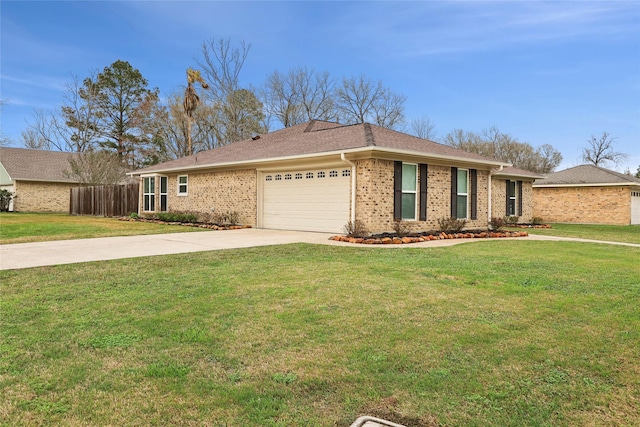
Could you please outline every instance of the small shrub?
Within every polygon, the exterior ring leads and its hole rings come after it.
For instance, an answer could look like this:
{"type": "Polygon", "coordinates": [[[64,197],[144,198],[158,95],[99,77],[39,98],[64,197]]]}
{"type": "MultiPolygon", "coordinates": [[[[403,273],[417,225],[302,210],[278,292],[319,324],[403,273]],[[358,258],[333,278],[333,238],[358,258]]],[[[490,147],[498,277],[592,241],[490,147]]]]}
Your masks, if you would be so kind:
{"type": "Polygon", "coordinates": [[[358,219],[354,221],[350,221],[343,227],[344,233],[349,237],[353,237],[357,238],[366,237],[369,233],[364,223],[358,219]]]}
{"type": "Polygon", "coordinates": [[[531,221],[531,224],[534,225],[542,225],[544,222],[542,218],[540,217],[533,217],[531,221]]]}
{"type": "Polygon", "coordinates": [[[211,221],[212,222],[219,225],[238,225],[240,218],[240,213],[236,211],[228,211],[224,212],[216,212],[210,215],[211,221]]]}
{"type": "Polygon", "coordinates": [[[517,225],[519,221],[520,217],[518,216],[505,216],[504,219],[506,225],[508,226],[517,225]]]}
{"type": "Polygon", "coordinates": [[[409,233],[410,229],[409,225],[405,222],[401,220],[400,220],[395,219],[393,225],[393,229],[395,233],[398,237],[404,237],[409,233]]]}
{"type": "Polygon", "coordinates": [[[193,223],[198,222],[198,214],[191,212],[161,212],[156,215],[159,220],[167,222],[193,223]]]}
{"type": "Polygon", "coordinates": [[[489,223],[489,228],[493,231],[499,232],[505,225],[505,221],[503,218],[497,217],[492,217],[490,222],[489,223]]]}
{"type": "Polygon", "coordinates": [[[240,213],[236,211],[229,211],[225,213],[226,222],[231,225],[236,225],[239,223],[240,217],[240,213]]]}
{"type": "Polygon", "coordinates": [[[139,217],[138,213],[134,212],[132,212],[129,214],[129,218],[134,219],[138,219],[139,217]]]}
{"type": "Polygon", "coordinates": [[[444,218],[438,219],[439,230],[443,232],[452,233],[457,233],[461,231],[465,226],[467,221],[464,219],[458,219],[452,217],[448,218],[444,218]]]}

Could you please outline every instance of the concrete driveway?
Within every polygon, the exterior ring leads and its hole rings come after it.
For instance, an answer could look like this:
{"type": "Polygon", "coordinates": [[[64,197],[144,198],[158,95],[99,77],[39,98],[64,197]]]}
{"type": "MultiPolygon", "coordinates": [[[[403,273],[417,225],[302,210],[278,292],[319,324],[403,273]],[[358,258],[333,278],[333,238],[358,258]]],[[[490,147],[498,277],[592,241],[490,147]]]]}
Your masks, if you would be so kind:
{"type": "Polygon", "coordinates": [[[184,253],[294,243],[298,242],[317,243],[328,243],[331,234],[255,229],[243,229],[223,231],[208,231],[181,233],[82,239],[0,245],[0,270],[4,270],[73,263],[184,253]]]}
{"type": "MultiPolygon", "coordinates": [[[[494,239],[458,239],[431,241],[406,245],[357,245],[329,240],[332,234],[324,233],[257,229],[242,229],[225,231],[209,231],[167,234],[68,240],[0,245],[0,270],[6,270],[63,264],[184,253],[239,248],[296,243],[305,243],[350,246],[350,247],[387,248],[391,249],[404,248],[439,247],[471,242],[490,241],[494,239]]],[[[527,237],[514,238],[520,240],[580,240],[531,235],[527,237]]],[[[640,247],[640,245],[624,244],[623,245],[640,247]]]]}

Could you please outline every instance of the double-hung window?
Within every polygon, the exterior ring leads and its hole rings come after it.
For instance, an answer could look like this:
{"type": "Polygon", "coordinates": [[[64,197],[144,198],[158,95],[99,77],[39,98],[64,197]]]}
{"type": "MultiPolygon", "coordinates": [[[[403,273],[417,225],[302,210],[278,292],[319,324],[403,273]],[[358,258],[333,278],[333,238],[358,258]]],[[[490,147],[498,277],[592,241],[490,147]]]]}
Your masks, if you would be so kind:
{"type": "Polygon", "coordinates": [[[155,212],[155,177],[145,177],[143,180],[143,188],[144,210],[146,212],[155,212]]]}
{"type": "Polygon", "coordinates": [[[516,203],[516,181],[507,181],[508,185],[507,186],[508,190],[507,215],[510,216],[517,216],[516,208],[517,204],[516,203]]]}
{"type": "Polygon", "coordinates": [[[177,181],[178,179],[177,185],[178,191],[177,195],[187,195],[188,193],[188,177],[189,176],[186,175],[182,176],[178,176],[177,181]]]}
{"type": "Polygon", "coordinates": [[[415,220],[416,218],[417,184],[417,164],[402,163],[402,174],[401,217],[402,220],[415,220]]]}
{"type": "Polygon", "coordinates": [[[464,169],[457,169],[457,178],[456,201],[456,218],[461,219],[466,219],[468,210],[468,186],[469,182],[468,177],[468,170],[464,169]]]}
{"type": "Polygon", "coordinates": [[[160,199],[160,212],[166,212],[168,207],[168,177],[164,176],[159,177],[160,185],[159,193],[160,199]]]}

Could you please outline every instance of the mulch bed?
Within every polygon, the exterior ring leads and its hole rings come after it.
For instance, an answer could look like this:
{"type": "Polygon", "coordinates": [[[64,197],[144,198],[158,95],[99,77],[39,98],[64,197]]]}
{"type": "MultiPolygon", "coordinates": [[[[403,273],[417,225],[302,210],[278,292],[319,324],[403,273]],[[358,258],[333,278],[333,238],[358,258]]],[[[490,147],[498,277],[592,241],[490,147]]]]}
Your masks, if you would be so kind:
{"type": "Polygon", "coordinates": [[[471,238],[496,238],[519,237],[524,237],[528,236],[528,232],[524,231],[502,231],[498,232],[482,231],[475,231],[471,232],[449,233],[442,232],[438,234],[433,234],[411,235],[403,237],[394,236],[389,234],[359,238],[344,236],[332,236],[329,240],[360,244],[409,244],[437,240],[471,238]]]}
{"type": "Polygon", "coordinates": [[[141,218],[121,217],[118,219],[122,221],[139,222],[143,222],[160,224],[169,225],[178,225],[190,227],[202,228],[214,230],[235,230],[240,229],[253,228],[249,225],[222,225],[206,223],[196,223],[174,222],[170,222],[147,218],[141,218]]]}

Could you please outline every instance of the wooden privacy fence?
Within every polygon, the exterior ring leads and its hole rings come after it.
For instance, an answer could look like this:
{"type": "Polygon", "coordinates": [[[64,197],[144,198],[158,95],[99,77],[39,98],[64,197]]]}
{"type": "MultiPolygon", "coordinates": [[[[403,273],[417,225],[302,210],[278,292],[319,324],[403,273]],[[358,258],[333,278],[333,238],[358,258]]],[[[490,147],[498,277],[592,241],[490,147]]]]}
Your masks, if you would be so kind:
{"type": "Polygon", "coordinates": [[[126,216],[133,212],[138,212],[139,196],[139,183],[131,183],[122,185],[110,185],[72,188],[70,192],[70,215],[88,215],[109,217],[122,216],[126,216]]]}

